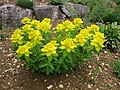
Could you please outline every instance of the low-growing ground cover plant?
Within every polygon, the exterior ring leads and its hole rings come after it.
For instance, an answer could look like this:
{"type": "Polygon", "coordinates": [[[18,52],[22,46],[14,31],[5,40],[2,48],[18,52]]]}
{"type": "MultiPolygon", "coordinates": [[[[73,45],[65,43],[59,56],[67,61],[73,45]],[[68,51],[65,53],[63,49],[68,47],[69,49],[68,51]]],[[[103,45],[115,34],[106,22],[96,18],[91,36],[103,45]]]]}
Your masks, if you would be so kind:
{"type": "Polygon", "coordinates": [[[35,0],[16,0],[16,5],[24,8],[30,8],[30,10],[33,6],[34,4],[33,1],[35,0]]]}
{"type": "Polygon", "coordinates": [[[114,66],[116,71],[118,75],[119,78],[120,76],[120,60],[115,60],[114,62],[114,66]]]}
{"type": "Polygon", "coordinates": [[[108,24],[106,25],[101,23],[100,26],[100,31],[104,33],[106,38],[106,40],[104,44],[106,48],[111,50],[112,51],[116,51],[120,52],[120,27],[117,22],[112,22],[114,23],[108,24]]]}
{"type": "Polygon", "coordinates": [[[78,18],[74,18],[74,20],[72,21],[67,20],[59,24],[54,28],[52,28],[51,19],[47,18],[44,18],[41,22],[37,20],[33,20],[26,17],[22,20],[22,22],[24,25],[24,26],[15,30],[10,39],[12,41],[11,45],[14,49],[17,54],[17,57],[26,62],[25,67],[27,69],[32,69],[33,71],[40,70],[41,72],[45,72],[48,76],[51,73],[57,72],[58,73],[62,72],[74,67],[78,64],[81,64],[88,60],[92,58],[92,52],[99,53],[99,52],[104,46],[103,44],[105,41],[104,33],[102,33],[99,31],[99,27],[97,25],[93,25],[86,27],[83,26],[83,22],[82,19],[78,18]]]}

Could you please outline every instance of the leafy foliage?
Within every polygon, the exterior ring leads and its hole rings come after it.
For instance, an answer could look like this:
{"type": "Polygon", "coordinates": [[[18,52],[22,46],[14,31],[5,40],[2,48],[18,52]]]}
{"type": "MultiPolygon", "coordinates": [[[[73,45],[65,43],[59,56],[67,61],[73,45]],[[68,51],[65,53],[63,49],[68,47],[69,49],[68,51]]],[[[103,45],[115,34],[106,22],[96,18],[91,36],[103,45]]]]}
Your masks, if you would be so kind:
{"type": "Polygon", "coordinates": [[[105,43],[104,43],[106,47],[112,51],[120,51],[120,26],[116,23],[118,22],[114,22],[114,23],[106,25],[101,24],[100,26],[100,30],[105,34],[106,39],[105,43]]]}
{"type": "Polygon", "coordinates": [[[69,0],[50,0],[50,3],[54,5],[63,5],[67,3],[68,3],[69,0]]]}
{"type": "Polygon", "coordinates": [[[87,18],[89,21],[96,22],[97,21],[102,22],[102,19],[104,22],[104,19],[102,18],[104,18],[110,14],[112,13],[111,2],[111,0],[81,0],[80,3],[83,4],[88,5],[90,8],[90,12],[87,16],[87,18]]]}
{"type": "Polygon", "coordinates": [[[120,60],[115,60],[114,62],[114,66],[117,73],[118,73],[118,77],[120,77],[120,60]]]}
{"type": "Polygon", "coordinates": [[[24,8],[30,8],[30,10],[33,6],[33,0],[16,0],[16,5],[24,8]]]}
{"type": "Polygon", "coordinates": [[[26,17],[22,20],[22,22],[24,25],[24,26],[15,30],[10,39],[12,42],[11,46],[12,46],[17,54],[17,57],[26,62],[25,67],[28,71],[28,69],[32,69],[33,71],[40,70],[41,72],[45,72],[48,75],[55,72],[58,73],[65,71],[66,71],[71,68],[73,68],[78,64],[82,64],[87,60],[93,59],[92,58],[92,53],[93,51],[97,53],[105,46],[103,44],[105,40],[103,39],[105,38],[103,33],[99,32],[99,27],[96,25],[92,25],[85,28],[83,25],[83,23],[82,19],[78,18],[74,18],[73,22],[67,20],[59,24],[54,28],[52,28],[51,21],[52,20],[48,18],[44,18],[41,22],[37,20],[32,20],[26,17]]]}

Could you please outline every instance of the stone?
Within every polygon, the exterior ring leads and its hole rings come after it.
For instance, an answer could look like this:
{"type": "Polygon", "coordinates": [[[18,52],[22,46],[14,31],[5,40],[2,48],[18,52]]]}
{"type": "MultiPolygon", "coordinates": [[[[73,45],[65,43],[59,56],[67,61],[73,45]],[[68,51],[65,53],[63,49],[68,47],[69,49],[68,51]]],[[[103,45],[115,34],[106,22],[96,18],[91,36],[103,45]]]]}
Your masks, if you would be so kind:
{"type": "Polygon", "coordinates": [[[51,18],[52,20],[59,19],[64,19],[64,16],[60,11],[58,6],[48,5],[37,5],[39,6],[34,6],[33,11],[34,9],[35,18],[39,20],[43,20],[45,18],[51,18]]]}
{"type": "Polygon", "coordinates": [[[3,1],[0,1],[0,6],[2,6],[4,4],[3,1]]]}
{"type": "Polygon", "coordinates": [[[86,14],[90,12],[90,8],[88,6],[79,4],[67,3],[69,4],[63,5],[62,5],[61,9],[66,16],[70,18],[73,17],[78,17],[78,16],[82,18],[85,18],[86,14]]]}
{"type": "Polygon", "coordinates": [[[29,18],[33,16],[33,11],[29,9],[24,9],[14,5],[10,4],[5,4],[7,5],[0,6],[0,16],[2,20],[2,25],[4,25],[6,27],[16,27],[22,25],[21,23],[21,19],[23,19],[25,17],[29,17],[29,18]]]}
{"type": "Polygon", "coordinates": [[[59,84],[59,88],[63,88],[65,87],[61,84],[59,84]]]}
{"type": "Polygon", "coordinates": [[[53,88],[53,85],[49,85],[47,88],[48,90],[53,88]]]}

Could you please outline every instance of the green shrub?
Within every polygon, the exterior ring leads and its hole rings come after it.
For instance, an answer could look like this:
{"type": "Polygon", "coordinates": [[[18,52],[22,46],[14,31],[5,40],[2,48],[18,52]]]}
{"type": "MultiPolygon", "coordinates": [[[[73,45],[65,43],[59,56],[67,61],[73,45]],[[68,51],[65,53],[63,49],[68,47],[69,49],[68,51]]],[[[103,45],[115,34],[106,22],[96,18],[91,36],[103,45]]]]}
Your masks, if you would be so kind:
{"type": "Polygon", "coordinates": [[[110,22],[110,23],[114,22],[118,22],[119,25],[120,23],[120,6],[116,6],[112,11],[112,13],[108,13],[108,15],[105,15],[107,16],[103,18],[104,22],[110,22]]]}
{"type": "Polygon", "coordinates": [[[62,5],[67,4],[69,0],[50,0],[50,4],[57,5],[62,5]]]}
{"type": "Polygon", "coordinates": [[[115,60],[114,62],[114,66],[117,73],[118,73],[118,77],[120,77],[120,60],[115,60]]]}
{"type": "Polygon", "coordinates": [[[33,7],[33,3],[34,5],[33,0],[16,0],[16,5],[21,7],[26,8],[32,9],[33,7]]]}
{"type": "Polygon", "coordinates": [[[111,2],[111,0],[81,0],[80,3],[86,5],[88,5],[90,8],[90,12],[87,16],[88,21],[94,22],[99,21],[100,23],[103,19],[103,18],[107,16],[107,15],[112,13],[111,2]]]}
{"type": "Polygon", "coordinates": [[[81,0],[70,0],[70,2],[75,3],[77,4],[81,2],[81,0]]]}
{"type": "Polygon", "coordinates": [[[116,23],[118,22],[114,22],[114,23],[106,25],[101,24],[100,26],[100,30],[105,34],[106,40],[104,44],[105,44],[106,48],[110,49],[112,51],[120,51],[120,26],[116,23]]]}
{"type": "Polygon", "coordinates": [[[59,73],[65,71],[74,67],[78,64],[84,63],[86,61],[92,58],[92,52],[99,53],[99,52],[104,46],[103,44],[105,40],[104,39],[104,34],[99,31],[99,27],[96,25],[92,25],[88,27],[84,28],[82,23],[83,23],[82,19],[78,18],[74,18],[73,22],[67,20],[59,24],[54,28],[52,28],[51,21],[49,18],[46,18],[40,22],[41,21],[36,20],[32,20],[26,17],[22,21],[23,24],[25,24],[23,27],[16,29],[10,39],[12,42],[11,46],[13,47],[17,54],[17,57],[26,62],[25,66],[26,68],[27,69],[38,70],[42,71],[40,72],[45,72],[47,75],[54,72],[59,73]]]}
{"type": "Polygon", "coordinates": [[[113,0],[118,4],[116,5],[120,5],[120,0],[113,0]]]}

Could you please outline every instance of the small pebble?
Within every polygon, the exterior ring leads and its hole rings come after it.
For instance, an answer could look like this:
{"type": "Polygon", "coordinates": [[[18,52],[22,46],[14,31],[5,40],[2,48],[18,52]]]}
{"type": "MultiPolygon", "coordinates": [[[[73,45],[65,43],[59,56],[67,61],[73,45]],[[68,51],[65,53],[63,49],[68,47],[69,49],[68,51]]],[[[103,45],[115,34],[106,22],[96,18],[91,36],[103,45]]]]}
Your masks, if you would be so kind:
{"type": "Polygon", "coordinates": [[[52,89],[53,87],[53,85],[50,85],[46,88],[48,89],[52,89]]]}
{"type": "Polygon", "coordinates": [[[47,82],[47,79],[45,79],[44,82],[47,82]]]}
{"type": "Polygon", "coordinates": [[[60,88],[64,88],[64,87],[61,83],[59,86],[60,88]]]}
{"type": "Polygon", "coordinates": [[[99,90],[99,88],[96,88],[96,90],[99,90]]]}
{"type": "Polygon", "coordinates": [[[91,89],[92,88],[90,84],[88,84],[88,88],[91,89]]]}
{"type": "Polygon", "coordinates": [[[68,74],[66,74],[66,77],[68,77],[68,74]]]}
{"type": "Polygon", "coordinates": [[[104,53],[107,53],[107,51],[104,51],[104,53]]]}
{"type": "Polygon", "coordinates": [[[89,64],[88,68],[92,68],[91,64],[90,66],[89,64]]]}

